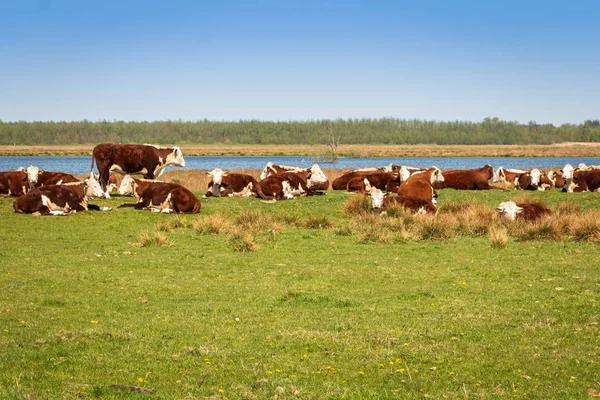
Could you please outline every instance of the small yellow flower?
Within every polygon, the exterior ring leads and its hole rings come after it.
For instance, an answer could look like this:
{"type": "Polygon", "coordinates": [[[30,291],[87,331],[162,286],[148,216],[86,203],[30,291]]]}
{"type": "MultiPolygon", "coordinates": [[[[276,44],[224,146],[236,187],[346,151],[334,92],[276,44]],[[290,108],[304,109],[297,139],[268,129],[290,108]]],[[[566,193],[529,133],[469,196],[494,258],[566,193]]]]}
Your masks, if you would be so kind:
{"type": "Polygon", "coordinates": [[[390,366],[393,366],[394,364],[393,360],[392,362],[391,360],[389,363],[390,366]]]}
{"type": "Polygon", "coordinates": [[[448,373],[451,375],[452,375],[456,374],[453,372],[448,373]]]}
{"type": "Polygon", "coordinates": [[[403,379],[402,378],[401,382],[404,383],[407,381],[403,379]]]}
{"type": "Polygon", "coordinates": [[[219,393],[224,393],[224,389],[220,388],[218,390],[219,393]]]}
{"type": "Polygon", "coordinates": [[[359,372],[360,375],[364,375],[365,374],[364,371],[359,371],[359,372]]]}
{"type": "Polygon", "coordinates": [[[98,324],[98,321],[96,320],[91,320],[91,323],[94,324],[98,324]]]}
{"type": "Polygon", "coordinates": [[[267,375],[271,375],[274,373],[271,371],[267,371],[266,373],[267,375]]]}
{"type": "Polygon", "coordinates": [[[144,381],[143,378],[139,377],[138,380],[138,382],[142,383],[144,381]]]}
{"type": "Polygon", "coordinates": [[[405,348],[407,345],[408,347],[408,343],[404,343],[405,348]]]}

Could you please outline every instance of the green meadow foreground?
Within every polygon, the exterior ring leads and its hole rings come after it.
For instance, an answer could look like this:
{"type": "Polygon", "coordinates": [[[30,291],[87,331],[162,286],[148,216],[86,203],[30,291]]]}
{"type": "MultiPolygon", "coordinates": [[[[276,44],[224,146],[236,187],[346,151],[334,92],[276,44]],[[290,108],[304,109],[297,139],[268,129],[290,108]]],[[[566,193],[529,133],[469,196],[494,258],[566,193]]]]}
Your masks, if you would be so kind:
{"type": "Polygon", "coordinates": [[[338,398],[583,399],[600,392],[600,338],[598,326],[600,282],[600,221],[596,220],[600,193],[531,193],[529,198],[544,199],[551,208],[592,213],[587,225],[521,227],[513,232],[512,224],[499,225],[499,238],[490,239],[487,211],[475,210],[470,224],[453,223],[455,213],[474,203],[490,208],[517,195],[513,192],[463,192],[440,190],[438,219],[446,221],[444,226],[402,214],[378,219],[348,215],[348,194],[336,193],[269,204],[254,198],[202,199],[201,214],[185,216],[159,215],[118,206],[133,203],[133,198],[121,197],[93,202],[116,207],[110,212],[90,212],[61,217],[38,217],[14,214],[11,199],[0,199],[0,330],[0,398],[146,398],[311,399],[338,398]],[[136,392],[110,385],[144,388],[154,392],[136,392]],[[404,229],[407,223],[419,230],[404,229]]]}

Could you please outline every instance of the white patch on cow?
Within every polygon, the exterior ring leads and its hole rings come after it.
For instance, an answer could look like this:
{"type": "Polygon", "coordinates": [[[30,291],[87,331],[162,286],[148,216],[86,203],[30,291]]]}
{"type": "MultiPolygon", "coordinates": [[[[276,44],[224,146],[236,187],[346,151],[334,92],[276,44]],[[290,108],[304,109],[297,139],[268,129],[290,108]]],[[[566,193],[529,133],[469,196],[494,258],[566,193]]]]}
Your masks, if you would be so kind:
{"type": "Polygon", "coordinates": [[[505,182],[504,167],[500,166],[498,169],[494,171],[493,182],[505,182]]]}
{"type": "Polygon", "coordinates": [[[363,182],[365,186],[365,190],[366,192],[370,192],[372,189],[372,187],[369,180],[366,178],[364,178],[363,182]]]}
{"type": "Polygon", "coordinates": [[[64,207],[59,206],[51,201],[51,199],[45,195],[41,195],[41,197],[42,205],[48,208],[50,214],[53,215],[65,215],[71,211],[71,209],[67,202],[64,207]]]}
{"type": "Polygon", "coordinates": [[[252,193],[253,188],[253,184],[251,181],[242,191],[237,193],[233,193],[234,196],[245,197],[249,197],[253,195],[253,191],[252,193]]]}
{"type": "Polygon", "coordinates": [[[432,204],[437,205],[437,199],[435,194],[435,190],[432,186],[431,189],[432,193],[431,200],[432,204]]]}
{"type": "Polygon", "coordinates": [[[400,183],[401,183],[407,180],[411,175],[411,173],[409,169],[405,166],[401,166],[400,171],[399,169],[400,183]]]}
{"type": "Polygon", "coordinates": [[[424,206],[420,208],[419,209],[416,214],[427,214],[427,211],[425,207],[424,206]]]}
{"type": "Polygon", "coordinates": [[[572,179],[574,170],[573,166],[570,165],[572,164],[567,163],[564,167],[562,171],[562,176],[563,174],[564,179],[572,179]]]}
{"type": "Polygon", "coordinates": [[[260,178],[262,180],[264,179],[270,175],[270,171],[273,166],[273,164],[272,162],[268,162],[261,173],[260,178]]]}
{"type": "Polygon", "coordinates": [[[327,178],[321,169],[318,165],[319,164],[313,164],[310,169],[311,173],[311,175],[307,182],[307,185],[309,188],[313,186],[326,183],[328,180],[327,178]]]}
{"type": "Polygon", "coordinates": [[[444,178],[441,170],[438,168],[434,166],[433,165],[434,170],[431,174],[430,181],[431,184],[441,183],[444,182],[444,178]]]}
{"type": "Polygon", "coordinates": [[[352,170],[351,172],[369,172],[374,171],[372,172],[378,171],[378,168],[372,167],[367,167],[365,168],[361,168],[352,170]]]}
{"type": "Polygon", "coordinates": [[[394,163],[390,163],[387,167],[386,165],[382,170],[382,172],[392,172],[394,168],[394,163]]]}
{"type": "Polygon", "coordinates": [[[167,156],[165,163],[165,167],[168,166],[175,166],[184,168],[186,165],[186,163],[183,157],[183,155],[179,147],[172,147],[173,151],[167,156]]]}
{"type": "Polygon", "coordinates": [[[511,201],[506,201],[508,202],[501,202],[497,208],[496,209],[501,215],[507,217],[512,220],[515,220],[518,213],[521,213],[523,210],[523,208],[519,207],[515,202],[511,201]]]}
{"type": "Polygon", "coordinates": [[[305,193],[304,189],[300,186],[297,188],[293,188],[287,180],[282,182],[282,187],[283,197],[287,199],[293,199],[294,197],[298,197],[304,195],[305,193]]]}
{"type": "Polygon", "coordinates": [[[534,168],[529,172],[531,179],[531,185],[536,186],[538,189],[541,183],[541,171],[538,169],[534,168]]]}
{"type": "Polygon", "coordinates": [[[552,186],[555,187],[556,187],[556,184],[557,172],[552,170],[547,173],[547,175],[548,179],[552,182],[552,186]]]}
{"type": "Polygon", "coordinates": [[[148,209],[154,212],[171,213],[173,212],[173,205],[171,199],[172,194],[170,192],[162,203],[155,205],[151,203],[148,205],[147,209],[148,209]]]}
{"type": "Polygon", "coordinates": [[[577,167],[578,168],[581,170],[587,170],[588,168],[588,166],[584,163],[579,163],[577,167]]]}
{"type": "Polygon", "coordinates": [[[34,166],[29,166],[26,170],[27,175],[27,179],[29,187],[31,188],[36,184],[37,184],[39,178],[39,174],[43,173],[43,169],[41,172],[38,167],[34,166]]]}
{"type": "Polygon", "coordinates": [[[379,209],[383,208],[385,194],[384,196],[384,192],[377,188],[371,188],[369,192],[372,202],[372,209],[379,209]]]}
{"type": "Polygon", "coordinates": [[[125,175],[121,182],[121,183],[117,191],[118,195],[133,195],[134,178],[130,175],[125,175]]]}

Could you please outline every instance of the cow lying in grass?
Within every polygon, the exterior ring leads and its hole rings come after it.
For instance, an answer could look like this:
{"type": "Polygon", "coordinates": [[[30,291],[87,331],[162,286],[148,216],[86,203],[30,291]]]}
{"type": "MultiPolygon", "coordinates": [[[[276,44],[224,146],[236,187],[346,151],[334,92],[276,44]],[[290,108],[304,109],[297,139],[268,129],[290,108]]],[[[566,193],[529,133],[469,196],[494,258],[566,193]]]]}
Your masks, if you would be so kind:
{"type": "Polygon", "coordinates": [[[251,175],[238,173],[232,173],[224,171],[219,168],[216,168],[206,174],[211,178],[208,184],[208,190],[203,197],[230,197],[235,196],[246,197],[254,195],[257,195],[256,189],[257,181],[251,175]]]}
{"type": "Polygon", "coordinates": [[[201,206],[200,201],[193,193],[181,185],[173,183],[158,182],[153,180],[139,179],[135,179],[129,175],[125,175],[118,190],[119,195],[133,194],[137,201],[134,207],[140,209],[163,213],[182,213],[186,214],[199,213],[201,206]]]}
{"type": "Polygon", "coordinates": [[[431,201],[424,199],[415,197],[403,196],[389,196],[378,188],[371,188],[369,193],[372,200],[372,205],[371,212],[376,215],[381,214],[385,209],[391,205],[396,204],[416,213],[421,214],[430,213],[435,215],[436,209],[435,205],[431,201]]]}
{"type": "Polygon", "coordinates": [[[90,177],[83,182],[73,182],[57,185],[46,185],[30,190],[24,195],[16,199],[13,204],[14,212],[38,215],[64,215],[81,211],[93,210],[108,211],[112,209],[108,207],[101,207],[94,205],[88,204],[88,201],[96,197],[103,197],[104,192],[100,184],[94,175],[90,173],[90,177]]]}
{"type": "Polygon", "coordinates": [[[532,203],[523,203],[517,204],[513,201],[501,202],[496,209],[500,214],[502,216],[514,220],[518,219],[528,221],[533,221],[545,215],[550,215],[551,211],[546,207],[540,204],[532,203]]]}

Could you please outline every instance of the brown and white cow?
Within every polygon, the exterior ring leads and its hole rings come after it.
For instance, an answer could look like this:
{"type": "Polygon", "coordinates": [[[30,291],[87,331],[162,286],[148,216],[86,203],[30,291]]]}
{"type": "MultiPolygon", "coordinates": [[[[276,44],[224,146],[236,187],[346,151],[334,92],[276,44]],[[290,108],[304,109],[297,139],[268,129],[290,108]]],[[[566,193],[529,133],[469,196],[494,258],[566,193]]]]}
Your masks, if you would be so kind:
{"type": "Polygon", "coordinates": [[[211,177],[211,179],[208,184],[208,190],[203,197],[225,197],[238,196],[245,197],[255,195],[257,195],[256,189],[257,183],[256,179],[250,175],[239,173],[232,173],[224,171],[219,168],[216,168],[206,174],[211,177]]]}
{"type": "Polygon", "coordinates": [[[141,174],[147,179],[153,179],[159,177],[168,166],[174,166],[185,167],[186,164],[181,151],[179,147],[163,148],[154,145],[128,144],[118,144],[104,143],[94,147],[92,155],[92,165],[91,169],[93,170],[95,160],[100,176],[100,182],[103,188],[106,190],[105,197],[109,199],[108,188],[108,183],[111,170],[112,171],[123,175],[128,174],[141,174]]]}
{"type": "Polygon", "coordinates": [[[564,188],[566,182],[562,174],[556,171],[552,170],[547,173],[547,175],[548,179],[552,182],[552,186],[555,188],[562,189],[564,188]]]}
{"type": "Polygon", "coordinates": [[[581,170],[578,168],[576,168],[573,173],[572,179],[567,187],[567,192],[575,192],[600,191],[600,169],[585,170],[581,170]]]}
{"type": "Polygon", "coordinates": [[[257,183],[256,190],[259,197],[265,199],[272,200],[291,199],[295,197],[317,195],[325,194],[312,188],[318,187],[324,176],[315,178],[310,170],[296,173],[292,172],[273,174],[257,183]]]}
{"type": "Polygon", "coordinates": [[[436,206],[430,201],[422,198],[403,196],[389,196],[381,190],[377,188],[371,188],[369,193],[372,200],[372,213],[378,215],[389,206],[393,204],[397,204],[407,209],[419,214],[432,213],[436,213],[436,206]]]}
{"type": "Polygon", "coordinates": [[[329,186],[329,181],[318,164],[314,164],[309,168],[291,166],[277,165],[269,161],[261,173],[260,178],[262,180],[274,174],[277,174],[289,172],[300,173],[309,171],[315,182],[318,180],[321,183],[312,183],[311,186],[312,190],[328,190],[329,186]]]}
{"type": "Polygon", "coordinates": [[[528,190],[538,190],[543,191],[544,189],[542,186],[542,176],[545,175],[543,172],[536,168],[535,168],[521,175],[520,175],[517,181],[515,189],[528,190]]]}
{"type": "Polygon", "coordinates": [[[14,171],[6,171],[0,172],[0,197],[4,197],[11,196],[16,197],[24,195],[28,189],[28,176],[26,171],[23,167],[18,170],[14,171]]]}
{"type": "Polygon", "coordinates": [[[191,214],[200,212],[201,204],[197,197],[188,189],[178,184],[174,183],[158,182],[154,180],[140,179],[136,179],[129,175],[125,175],[119,188],[119,194],[127,194],[132,193],[138,202],[133,206],[137,209],[149,210],[153,212],[166,213],[172,213],[191,214]]]}
{"type": "Polygon", "coordinates": [[[443,182],[445,179],[440,169],[436,167],[433,167],[425,171],[413,174],[405,181],[400,185],[397,192],[399,196],[421,198],[430,201],[435,205],[437,202],[437,194],[432,185],[443,182]]]}
{"type": "Polygon", "coordinates": [[[409,178],[412,173],[419,172],[424,169],[414,167],[398,166],[393,164],[393,163],[385,167],[379,168],[369,168],[357,169],[346,172],[332,182],[332,190],[341,190],[358,191],[356,190],[349,190],[349,183],[352,181],[351,187],[360,186],[363,181],[363,178],[373,174],[384,173],[393,173],[398,174],[399,179],[398,184],[399,184],[409,178]]]}
{"type": "Polygon", "coordinates": [[[517,169],[507,169],[503,167],[499,167],[496,172],[493,182],[497,182],[506,183],[513,185],[513,187],[516,187],[518,178],[523,174],[527,173],[527,170],[517,169]]]}
{"type": "Polygon", "coordinates": [[[371,172],[365,175],[351,179],[347,185],[347,191],[353,192],[368,193],[372,186],[384,191],[396,192],[401,184],[401,178],[399,172],[371,172]]]}
{"type": "Polygon", "coordinates": [[[495,172],[492,166],[488,164],[480,168],[463,170],[448,170],[443,172],[444,181],[433,185],[435,189],[453,188],[459,190],[489,190],[493,189],[502,190],[506,189],[490,185],[489,181],[495,178],[495,172]]]}
{"type": "Polygon", "coordinates": [[[103,197],[104,191],[94,176],[90,173],[90,177],[84,181],[72,182],[56,185],[46,185],[34,188],[14,201],[13,207],[17,213],[22,213],[38,215],[64,215],[81,211],[93,210],[108,211],[112,209],[108,207],[100,207],[96,205],[88,204],[88,201],[96,197],[103,197]]]}
{"type": "Polygon", "coordinates": [[[514,220],[518,219],[528,221],[533,221],[545,215],[550,215],[551,211],[546,207],[540,204],[534,203],[523,203],[517,204],[513,201],[501,202],[496,210],[504,217],[514,220]]]}

